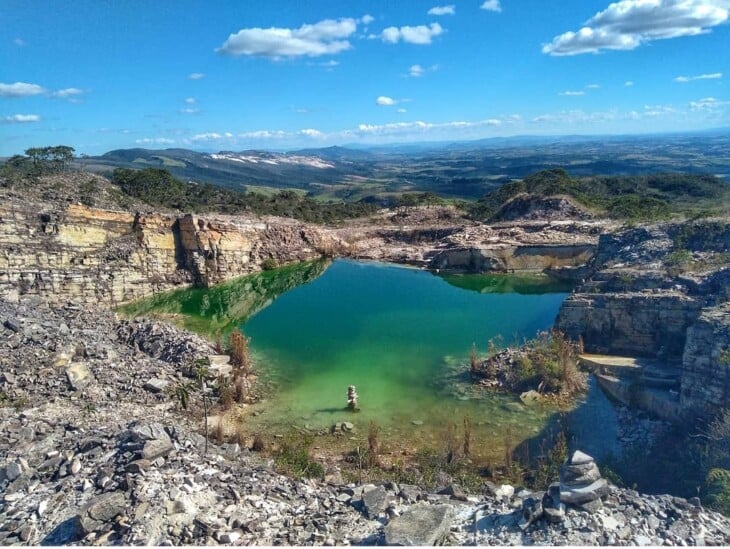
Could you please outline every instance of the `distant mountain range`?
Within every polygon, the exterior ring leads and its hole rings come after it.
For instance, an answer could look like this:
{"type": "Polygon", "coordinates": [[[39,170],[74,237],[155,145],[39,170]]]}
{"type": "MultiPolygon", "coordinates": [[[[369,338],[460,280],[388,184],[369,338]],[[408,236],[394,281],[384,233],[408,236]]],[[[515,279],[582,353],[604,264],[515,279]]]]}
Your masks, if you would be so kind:
{"type": "Polygon", "coordinates": [[[183,149],[148,150],[140,148],[114,150],[99,156],[77,160],[85,170],[107,174],[117,167],[136,168],[154,167],[167,169],[178,178],[192,182],[204,182],[237,189],[265,188],[282,189],[300,189],[330,199],[354,199],[397,192],[430,191],[446,196],[477,198],[503,183],[546,168],[563,167],[574,176],[599,175],[619,175],[664,172],[708,173],[727,178],[730,174],[730,129],[690,134],[604,137],[577,136],[553,137],[527,136],[489,139],[468,142],[401,144],[364,148],[332,147],[284,152],[254,151],[223,151],[207,153],[183,149]]]}

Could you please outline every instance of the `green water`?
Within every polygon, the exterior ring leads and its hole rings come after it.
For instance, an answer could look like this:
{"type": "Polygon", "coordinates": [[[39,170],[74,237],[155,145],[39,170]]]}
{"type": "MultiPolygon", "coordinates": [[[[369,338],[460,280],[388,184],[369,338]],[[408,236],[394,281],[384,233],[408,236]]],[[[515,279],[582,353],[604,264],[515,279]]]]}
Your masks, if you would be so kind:
{"type": "MultiPolygon", "coordinates": [[[[250,339],[259,374],[274,387],[266,401],[250,408],[244,424],[254,432],[283,433],[294,427],[322,431],[337,422],[350,421],[356,426],[355,439],[364,435],[371,420],[378,424],[387,438],[412,447],[441,444],[448,423],[462,424],[465,415],[471,419],[477,453],[488,460],[503,455],[505,444],[515,445],[545,432],[555,420],[555,409],[525,406],[514,396],[478,393],[466,382],[468,357],[473,342],[484,353],[490,339],[501,336],[505,344],[520,341],[550,327],[569,289],[542,276],[471,275],[439,277],[424,271],[383,264],[338,260],[332,263],[313,262],[249,276],[208,290],[186,290],[163,295],[123,308],[127,315],[162,314],[180,325],[208,336],[240,327],[250,339]],[[358,387],[360,413],[345,411],[347,386],[358,387]]],[[[585,436],[589,439],[595,422],[580,417],[585,436]]],[[[596,416],[595,399],[589,398],[588,408],[596,416]]]]}

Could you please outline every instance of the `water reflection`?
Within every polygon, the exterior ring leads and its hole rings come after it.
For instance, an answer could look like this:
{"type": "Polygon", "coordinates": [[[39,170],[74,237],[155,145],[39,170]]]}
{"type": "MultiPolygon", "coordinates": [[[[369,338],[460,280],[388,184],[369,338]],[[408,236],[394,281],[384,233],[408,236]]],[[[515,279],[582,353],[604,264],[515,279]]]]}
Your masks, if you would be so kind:
{"type": "Polygon", "coordinates": [[[537,295],[553,293],[566,293],[572,290],[573,286],[570,282],[558,280],[542,274],[529,275],[523,274],[492,274],[478,275],[448,274],[444,275],[440,274],[438,276],[451,285],[459,288],[484,294],[495,293],[515,293],[525,295],[537,295]]]}
{"type": "Polygon", "coordinates": [[[209,288],[179,290],[162,294],[121,307],[118,311],[124,315],[133,317],[154,314],[160,316],[175,316],[175,322],[190,330],[211,338],[219,331],[223,334],[244,323],[250,318],[273,303],[279,296],[296,287],[309,283],[324,273],[331,262],[326,260],[312,261],[249,275],[209,288]]]}

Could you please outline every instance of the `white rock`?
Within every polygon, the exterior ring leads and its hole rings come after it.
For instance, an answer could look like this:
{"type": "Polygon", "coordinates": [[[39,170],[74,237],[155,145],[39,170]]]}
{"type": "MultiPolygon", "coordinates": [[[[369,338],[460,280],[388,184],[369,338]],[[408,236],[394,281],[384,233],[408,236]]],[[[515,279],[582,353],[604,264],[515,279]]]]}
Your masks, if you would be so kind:
{"type": "Polygon", "coordinates": [[[241,537],[241,533],[236,531],[225,533],[219,535],[219,539],[220,543],[230,544],[238,541],[241,537]]]}
{"type": "Polygon", "coordinates": [[[505,484],[498,486],[495,492],[495,496],[499,498],[499,497],[503,497],[510,498],[514,495],[515,490],[513,486],[505,484]]]}

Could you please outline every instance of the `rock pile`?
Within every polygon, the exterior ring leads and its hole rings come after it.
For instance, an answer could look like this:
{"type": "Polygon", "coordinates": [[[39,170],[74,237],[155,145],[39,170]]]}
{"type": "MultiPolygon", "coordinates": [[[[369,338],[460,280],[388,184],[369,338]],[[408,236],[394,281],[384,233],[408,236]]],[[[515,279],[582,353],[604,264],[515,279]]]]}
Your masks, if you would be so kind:
{"type": "Polygon", "coordinates": [[[233,443],[209,444],[208,454],[196,421],[178,412],[166,393],[146,388],[152,378],[174,381],[179,373],[174,348],[185,354],[191,335],[168,327],[157,329],[141,322],[133,337],[118,338],[120,323],[111,313],[86,311],[72,305],[51,310],[40,302],[23,300],[19,305],[0,301],[0,377],[6,399],[0,406],[0,544],[159,545],[248,545],[450,544],[467,545],[720,544],[730,544],[730,521],[691,502],[670,496],[648,496],[602,484],[594,493],[602,503],[601,509],[565,502],[596,477],[595,462],[577,452],[561,473],[561,483],[553,484],[545,494],[504,485],[469,496],[445,477],[443,489],[428,491],[416,486],[390,482],[378,485],[345,484],[333,474],[323,480],[293,479],[275,473],[272,463],[233,443]],[[65,371],[74,363],[82,363],[89,373],[86,384],[74,390],[65,371]],[[167,362],[138,351],[145,349],[171,361],[167,362]]]}
{"type": "Polygon", "coordinates": [[[600,498],[608,494],[608,482],[602,478],[599,470],[592,457],[580,451],[575,451],[567,464],[560,467],[559,476],[560,502],[581,506],[584,510],[593,511],[600,507],[600,498]]]}

